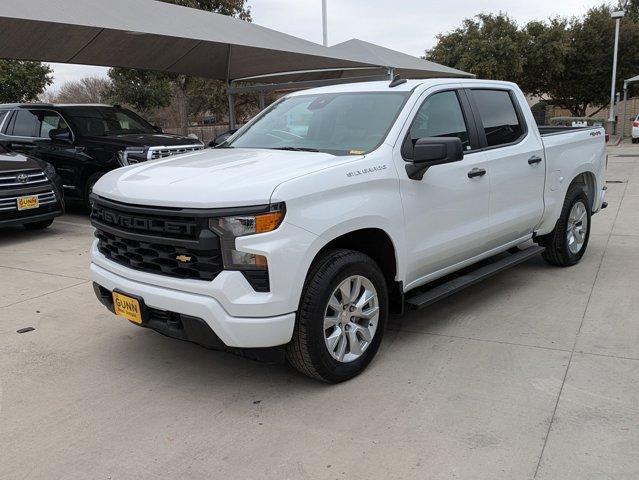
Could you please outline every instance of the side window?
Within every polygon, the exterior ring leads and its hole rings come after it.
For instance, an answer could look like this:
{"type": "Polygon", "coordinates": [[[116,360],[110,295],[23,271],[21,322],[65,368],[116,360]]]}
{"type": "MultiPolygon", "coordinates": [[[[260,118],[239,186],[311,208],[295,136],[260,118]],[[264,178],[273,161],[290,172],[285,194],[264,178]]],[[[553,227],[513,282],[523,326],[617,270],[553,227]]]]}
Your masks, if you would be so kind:
{"type": "Polygon", "coordinates": [[[6,133],[14,136],[27,137],[37,137],[39,133],[40,123],[35,115],[31,111],[25,110],[18,110],[14,116],[11,127],[12,127],[12,131],[6,133]]]}
{"type": "Polygon", "coordinates": [[[38,132],[38,136],[42,138],[49,138],[49,133],[51,130],[68,128],[66,123],[62,117],[55,112],[40,110],[42,111],[32,110],[32,113],[37,116],[39,125],[38,132]]]}
{"type": "Polygon", "coordinates": [[[2,133],[4,131],[5,127],[5,122],[7,115],[8,117],[9,111],[7,110],[0,110],[0,133],[2,133]]]}
{"type": "Polygon", "coordinates": [[[425,100],[416,115],[409,132],[410,138],[414,144],[418,139],[426,137],[459,137],[465,150],[471,150],[468,131],[459,100],[455,91],[446,91],[446,92],[436,93],[425,100]]]}
{"type": "Polygon", "coordinates": [[[511,97],[508,91],[498,90],[472,90],[473,96],[482,120],[483,128],[486,136],[488,148],[511,143],[516,141],[523,135],[524,130],[520,122],[514,105],[511,97]]]}

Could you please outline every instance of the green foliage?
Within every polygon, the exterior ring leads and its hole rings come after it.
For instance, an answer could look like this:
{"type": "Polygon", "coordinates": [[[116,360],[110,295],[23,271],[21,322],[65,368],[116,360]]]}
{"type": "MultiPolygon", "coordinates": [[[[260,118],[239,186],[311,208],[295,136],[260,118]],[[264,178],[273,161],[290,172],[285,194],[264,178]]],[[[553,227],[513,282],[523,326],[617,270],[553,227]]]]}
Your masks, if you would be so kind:
{"type": "MultiPolygon", "coordinates": [[[[538,21],[532,22],[520,28],[505,15],[479,15],[473,20],[465,20],[462,26],[453,32],[439,36],[437,45],[426,54],[428,59],[473,73],[482,78],[516,81],[527,94],[547,96],[560,106],[569,109],[574,115],[584,116],[588,105],[599,106],[605,105],[609,100],[614,38],[614,22],[610,16],[612,9],[606,5],[590,9],[583,18],[562,19],[557,18],[542,22],[538,21]]],[[[623,79],[639,74],[639,21],[635,14],[639,6],[639,0],[634,0],[630,5],[631,10],[621,24],[618,70],[618,90],[622,87],[623,79]]]]}
{"type": "Polygon", "coordinates": [[[118,68],[111,68],[108,73],[111,83],[107,91],[107,95],[113,103],[121,103],[133,106],[138,110],[147,111],[168,106],[171,102],[173,91],[172,79],[168,75],[160,73],[134,69],[118,68]]]}
{"type": "Polygon", "coordinates": [[[522,52],[526,38],[524,33],[520,31],[516,23],[504,13],[494,14],[479,14],[473,19],[467,19],[463,21],[462,26],[450,33],[437,35],[438,43],[434,48],[426,53],[426,59],[473,73],[481,78],[498,78],[503,80],[516,81],[520,78],[523,68],[522,52]]]}
{"type": "Polygon", "coordinates": [[[164,2],[192,8],[214,12],[229,16],[237,17],[243,20],[251,21],[249,8],[245,6],[245,0],[159,0],[164,2]]]}
{"type": "Polygon", "coordinates": [[[53,80],[52,75],[52,70],[49,66],[40,62],[5,60],[0,60],[0,103],[5,103],[24,102],[36,100],[39,95],[43,93],[47,86],[51,85],[53,80]]]}

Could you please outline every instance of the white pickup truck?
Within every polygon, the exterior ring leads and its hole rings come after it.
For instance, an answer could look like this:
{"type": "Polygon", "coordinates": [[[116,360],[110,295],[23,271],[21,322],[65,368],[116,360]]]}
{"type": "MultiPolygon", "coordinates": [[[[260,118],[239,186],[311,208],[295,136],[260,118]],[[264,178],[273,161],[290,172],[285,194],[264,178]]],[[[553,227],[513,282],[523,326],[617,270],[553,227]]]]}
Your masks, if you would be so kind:
{"type": "Polygon", "coordinates": [[[112,311],[141,326],[211,348],[240,349],[245,353],[280,351],[301,372],[328,383],[346,380],[363,371],[377,352],[390,313],[401,312],[405,305],[418,309],[540,252],[551,265],[570,266],[580,261],[588,244],[592,214],[604,207],[605,134],[602,128],[538,129],[524,96],[515,84],[494,81],[431,79],[420,81],[374,82],[334,86],[292,93],[270,106],[218,148],[119,169],[104,175],[94,188],[92,220],[97,235],[91,251],[91,272],[98,298],[112,311]]]}

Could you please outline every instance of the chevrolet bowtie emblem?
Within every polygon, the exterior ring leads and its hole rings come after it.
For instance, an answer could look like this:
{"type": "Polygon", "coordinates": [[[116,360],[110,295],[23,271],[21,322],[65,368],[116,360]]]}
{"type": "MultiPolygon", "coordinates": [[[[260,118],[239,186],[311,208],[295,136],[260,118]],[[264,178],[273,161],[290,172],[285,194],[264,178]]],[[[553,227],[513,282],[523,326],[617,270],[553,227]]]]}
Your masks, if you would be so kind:
{"type": "Polygon", "coordinates": [[[176,258],[176,260],[183,263],[187,263],[191,261],[192,259],[192,257],[184,255],[178,255],[176,258]]]}

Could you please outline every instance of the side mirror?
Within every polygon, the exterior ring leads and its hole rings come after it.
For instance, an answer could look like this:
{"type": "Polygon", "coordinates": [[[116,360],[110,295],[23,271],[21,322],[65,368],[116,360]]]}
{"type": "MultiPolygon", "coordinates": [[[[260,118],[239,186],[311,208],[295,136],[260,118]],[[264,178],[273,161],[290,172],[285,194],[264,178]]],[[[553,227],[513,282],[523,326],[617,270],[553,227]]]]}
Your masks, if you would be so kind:
{"type": "Polygon", "coordinates": [[[71,131],[67,128],[63,129],[54,129],[49,132],[49,136],[52,141],[57,142],[71,144],[73,143],[73,139],[71,133],[71,131]]]}
{"type": "Polygon", "coordinates": [[[239,130],[237,129],[232,129],[216,137],[211,141],[209,143],[209,147],[214,148],[215,148],[225,142],[231,136],[239,130]]]}
{"type": "Polygon", "coordinates": [[[430,137],[418,139],[413,147],[409,162],[406,166],[406,170],[410,179],[421,180],[424,174],[430,167],[443,164],[455,162],[463,160],[464,154],[462,142],[458,137],[430,137]]]}
{"type": "Polygon", "coordinates": [[[156,133],[161,133],[159,134],[163,133],[163,129],[161,127],[153,125],[152,127],[153,129],[156,133]]]}

